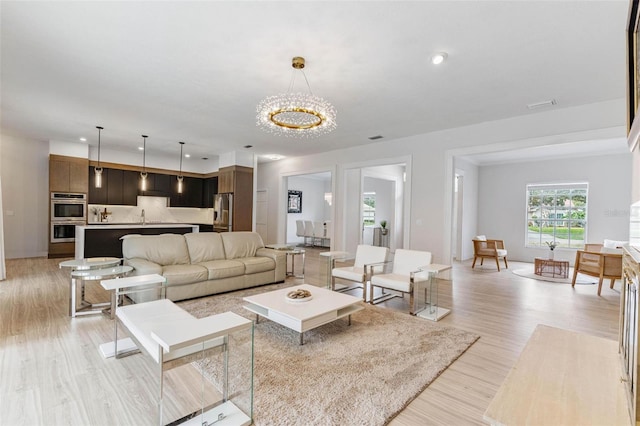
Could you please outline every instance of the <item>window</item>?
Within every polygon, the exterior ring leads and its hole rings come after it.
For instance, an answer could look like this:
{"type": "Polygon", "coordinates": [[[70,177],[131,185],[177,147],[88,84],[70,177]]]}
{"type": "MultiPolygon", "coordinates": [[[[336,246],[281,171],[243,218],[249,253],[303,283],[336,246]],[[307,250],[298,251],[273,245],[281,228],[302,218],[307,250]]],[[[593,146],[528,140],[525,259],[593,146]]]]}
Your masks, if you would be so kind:
{"type": "Polygon", "coordinates": [[[364,192],[363,195],[363,223],[366,227],[366,225],[371,225],[375,224],[375,208],[376,196],[375,192],[364,192]]]}
{"type": "Polygon", "coordinates": [[[525,243],[527,247],[546,247],[546,242],[556,241],[558,247],[565,248],[583,248],[586,239],[587,221],[587,205],[588,183],[527,185],[527,214],[525,243]]]}

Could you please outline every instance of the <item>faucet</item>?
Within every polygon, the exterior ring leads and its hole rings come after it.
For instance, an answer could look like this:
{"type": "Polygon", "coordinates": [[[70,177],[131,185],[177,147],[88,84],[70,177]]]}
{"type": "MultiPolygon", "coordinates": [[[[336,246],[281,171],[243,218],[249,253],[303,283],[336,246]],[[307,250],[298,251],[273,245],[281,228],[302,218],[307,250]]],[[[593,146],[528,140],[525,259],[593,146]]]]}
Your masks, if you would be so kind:
{"type": "Polygon", "coordinates": [[[146,210],[142,209],[141,214],[141,220],[143,225],[145,225],[146,219],[145,215],[145,211],[146,210]]]}

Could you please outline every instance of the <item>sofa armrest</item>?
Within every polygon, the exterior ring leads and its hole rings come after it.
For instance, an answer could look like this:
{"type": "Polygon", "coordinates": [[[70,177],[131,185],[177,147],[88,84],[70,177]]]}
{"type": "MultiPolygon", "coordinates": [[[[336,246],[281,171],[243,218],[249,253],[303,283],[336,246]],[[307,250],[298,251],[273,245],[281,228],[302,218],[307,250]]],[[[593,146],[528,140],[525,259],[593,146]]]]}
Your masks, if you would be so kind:
{"type": "Polygon", "coordinates": [[[259,248],[256,252],[256,256],[272,258],[276,263],[275,274],[275,281],[277,282],[284,281],[286,276],[286,252],[281,250],[272,249],[266,248],[259,248]]]}
{"type": "Polygon", "coordinates": [[[134,268],[132,275],[140,275],[155,274],[162,275],[162,265],[155,263],[145,259],[139,258],[133,258],[131,259],[124,259],[124,264],[130,266],[134,268]]]}

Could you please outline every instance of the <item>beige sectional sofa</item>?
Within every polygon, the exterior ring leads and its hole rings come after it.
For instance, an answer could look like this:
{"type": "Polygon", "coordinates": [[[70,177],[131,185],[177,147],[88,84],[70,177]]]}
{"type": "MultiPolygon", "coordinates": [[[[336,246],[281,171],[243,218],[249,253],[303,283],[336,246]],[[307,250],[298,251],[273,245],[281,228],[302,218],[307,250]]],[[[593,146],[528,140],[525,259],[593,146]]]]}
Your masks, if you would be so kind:
{"type": "MultiPolygon", "coordinates": [[[[124,264],[134,267],[133,275],[160,274],[167,279],[167,298],[176,301],[209,295],[266,284],[284,281],[286,272],[286,254],[281,251],[266,248],[259,234],[252,232],[235,232],[219,233],[208,232],[200,233],[149,235],[129,235],[122,238],[124,264]]],[[[148,291],[132,296],[138,302],[154,299],[158,296],[148,291]]]]}

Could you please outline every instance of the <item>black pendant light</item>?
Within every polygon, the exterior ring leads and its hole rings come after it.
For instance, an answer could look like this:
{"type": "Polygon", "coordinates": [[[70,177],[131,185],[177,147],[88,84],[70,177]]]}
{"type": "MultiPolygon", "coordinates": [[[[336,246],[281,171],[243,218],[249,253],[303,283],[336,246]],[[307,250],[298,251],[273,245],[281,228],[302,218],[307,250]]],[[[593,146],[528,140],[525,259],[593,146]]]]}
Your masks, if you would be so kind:
{"type": "Polygon", "coordinates": [[[98,164],[96,168],[94,169],[95,175],[95,188],[102,188],[102,174],[103,170],[100,164],[101,139],[101,130],[104,128],[100,126],[96,126],[99,132],[98,135],[98,164]]]}
{"type": "Polygon", "coordinates": [[[146,171],[146,141],[147,135],[142,135],[143,139],[143,168],[141,174],[140,172],[141,180],[140,187],[141,191],[146,191],[147,189],[147,177],[148,175],[146,171]]]}
{"type": "Polygon", "coordinates": [[[180,146],[180,158],[179,175],[177,176],[178,186],[177,192],[182,195],[183,189],[183,185],[182,166],[183,150],[183,146],[186,142],[179,142],[180,146]]]}

